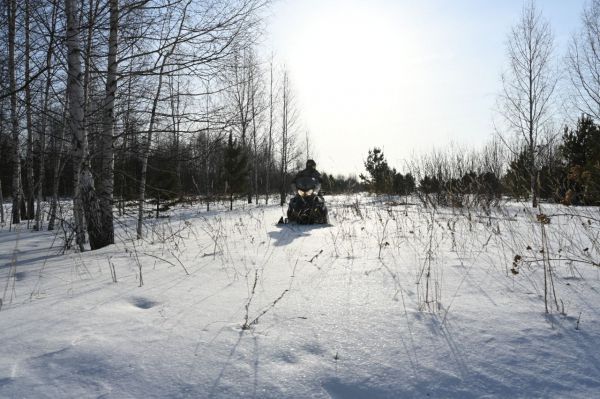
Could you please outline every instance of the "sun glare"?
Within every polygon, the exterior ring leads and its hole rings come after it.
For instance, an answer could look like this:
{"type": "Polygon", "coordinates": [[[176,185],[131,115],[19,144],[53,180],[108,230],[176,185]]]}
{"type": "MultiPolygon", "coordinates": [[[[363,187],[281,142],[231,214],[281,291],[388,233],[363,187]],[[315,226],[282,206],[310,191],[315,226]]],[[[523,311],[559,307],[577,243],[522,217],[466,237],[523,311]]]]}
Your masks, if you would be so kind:
{"type": "Polygon", "coordinates": [[[315,134],[328,133],[318,139],[321,144],[343,146],[349,153],[360,154],[364,151],[362,140],[352,140],[341,143],[336,139],[342,134],[350,134],[341,130],[350,123],[353,127],[351,134],[354,138],[393,134],[389,129],[390,113],[397,113],[399,109],[407,109],[407,105],[401,102],[414,102],[418,79],[414,66],[420,62],[416,55],[418,50],[411,39],[412,31],[376,6],[363,3],[341,8],[321,8],[311,16],[293,38],[293,45],[289,57],[295,83],[301,88],[299,98],[305,119],[315,134]]]}
{"type": "Polygon", "coordinates": [[[394,56],[397,50],[398,42],[396,31],[384,14],[373,8],[355,6],[347,9],[332,9],[322,13],[308,23],[297,38],[297,49],[294,53],[293,65],[298,65],[298,82],[326,93],[333,93],[350,104],[364,106],[364,95],[369,93],[381,95],[390,72],[398,63],[394,56]]]}

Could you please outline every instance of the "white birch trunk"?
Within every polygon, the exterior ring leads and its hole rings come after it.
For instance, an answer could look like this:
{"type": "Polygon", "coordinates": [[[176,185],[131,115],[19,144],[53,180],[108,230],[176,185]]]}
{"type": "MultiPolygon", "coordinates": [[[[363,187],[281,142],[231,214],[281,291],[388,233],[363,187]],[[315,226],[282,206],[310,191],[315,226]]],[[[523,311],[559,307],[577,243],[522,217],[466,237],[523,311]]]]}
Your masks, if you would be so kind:
{"type": "Polygon", "coordinates": [[[105,96],[103,114],[103,125],[102,134],[100,140],[100,175],[98,191],[100,210],[102,246],[113,244],[114,240],[113,200],[114,192],[114,151],[113,147],[114,131],[114,105],[117,86],[117,61],[118,39],[119,8],[118,0],[109,0],[110,16],[109,48],[107,62],[108,67],[105,96]]]}
{"type": "MultiPolygon", "coordinates": [[[[25,87],[26,126],[27,130],[26,172],[27,176],[26,211],[26,215],[22,215],[28,220],[34,219],[34,201],[35,185],[33,155],[33,136],[32,107],[31,84],[27,83],[25,87]]],[[[24,25],[25,33],[25,82],[30,82],[30,21],[30,0],[25,0],[24,4],[25,8],[25,27],[24,25]]]]}
{"type": "Polygon", "coordinates": [[[42,229],[42,223],[43,219],[41,209],[43,193],[43,188],[45,180],[45,150],[46,144],[47,114],[48,114],[52,72],[52,59],[55,35],[56,18],[57,12],[55,3],[53,4],[51,20],[51,28],[49,42],[46,57],[47,78],[46,79],[44,94],[43,106],[41,118],[40,137],[40,142],[39,146],[40,150],[39,171],[39,175],[37,189],[37,202],[35,220],[35,225],[34,229],[38,231],[42,229]]]}
{"type": "Polygon", "coordinates": [[[271,58],[270,67],[270,77],[269,112],[269,124],[268,135],[267,158],[266,176],[265,189],[265,203],[268,204],[269,197],[270,191],[270,175],[272,167],[272,153],[273,137],[272,133],[273,129],[273,113],[274,109],[273,98],[273,61],[271,58]]]}
{"type": "Polygon", "coordinates": [[[20,153],[19,126],[17,111],[16,76],[15,67],[15,44],[16,22],[16,0],[10,0],[9,7],[8,30],[8,46],[9,48],[8,65],[10,99],[10,111],[12,138],[13,144],[12,162],[13,166],[12,187],[12,224],[19,224],[21,220],[20,208],[21,210],[21,176],[20,153]]]}
{"type": "Polygon", "coordinates": [[[94,181],[89,164],[89,153],[87,136],[84,122],[84,94],[82,82],[81,59],[81,50],[79,40],[79,30],[75,0],[65,0],[65,11],[67,19],[68,78],[67,83],[67,94],[69,98],[69,126],[73,141],[73,160],[75,172],[75,188],[74,207],[77,243],[80,250],[84,250],[85,238],[83,220],[87,221],[87,228],[91,250],[99,248],[101,230],[99,204],[95,194],[94,181]]]}
{"type": "Polygon", "coordinates": [[[63,112],[63,126],[60,130],[60,136],[58,137],[54,136],[52,147],[55,156],[53,168],[53,176],[52,195],[49,213],[48,224],[48,231],[54,230],[59,199],[59,192],[60,176],[62,168],[62,162],[63,142],[65,135],[67,120],[66,116],[68,107],[68,99],[63,112]]]}

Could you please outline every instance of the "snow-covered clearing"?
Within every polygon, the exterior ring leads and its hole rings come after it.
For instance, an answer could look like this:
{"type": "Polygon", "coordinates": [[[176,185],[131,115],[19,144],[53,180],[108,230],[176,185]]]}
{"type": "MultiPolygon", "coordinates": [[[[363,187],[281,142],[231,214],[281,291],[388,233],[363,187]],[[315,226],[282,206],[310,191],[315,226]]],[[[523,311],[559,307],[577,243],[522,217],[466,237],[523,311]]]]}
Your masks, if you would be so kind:
{"type": "Polygon", "coordinates": [[[11,232],[6,225],[0,229],[0,286],[3,301],[0,313],[0,397],[51,398],[365,398],[596,397],[600,391],[600,269],[592,263],[600,261],[598,210],[543,206],[551,223],[541,224],[524,204],[508,204],[492,212],[424,208],[419,205],[401,205],[367,197],[334,197],[329,199],[332,226],[276,226],[282,211],[279,206],[238,206],[238,210],[205,213],[202,205],[179,207],[166,219],[147,219],[147,239],[137,241],[131,219],[120,218],[117,245],[93,252],[59,254],[63,242],[60,234],[27,231],[25,223],[11,232]],[[544,312],[544,270],[550,314],[544,312]]]}

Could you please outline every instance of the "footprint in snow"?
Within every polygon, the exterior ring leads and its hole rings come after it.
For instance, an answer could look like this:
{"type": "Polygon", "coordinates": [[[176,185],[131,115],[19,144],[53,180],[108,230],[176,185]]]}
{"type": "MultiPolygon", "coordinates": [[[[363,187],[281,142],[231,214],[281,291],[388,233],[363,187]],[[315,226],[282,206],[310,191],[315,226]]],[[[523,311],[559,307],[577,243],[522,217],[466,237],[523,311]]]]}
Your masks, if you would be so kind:
{"type": "Polygon", "coordinates": [[[14,275],[16,281],[22,281],[27,275],[27,273],[25,272],[16,272],[14,275]]]}
{"type": "Polygon", "coordinates": [[[157,305],[159,303],[158,302],[150,300],[151,299],[140,297],[135,297],[131,299],[131,304],[136,307],[140,309],[149,309],[157,305]]]}
{"type": "Polygon", "coordinates": [[[308,343],[304,345],[303,344],[302,349],[309,353],[313,355],[322,355],[326,353],[326,350],[318,344],[314,343],[308,343]]]}

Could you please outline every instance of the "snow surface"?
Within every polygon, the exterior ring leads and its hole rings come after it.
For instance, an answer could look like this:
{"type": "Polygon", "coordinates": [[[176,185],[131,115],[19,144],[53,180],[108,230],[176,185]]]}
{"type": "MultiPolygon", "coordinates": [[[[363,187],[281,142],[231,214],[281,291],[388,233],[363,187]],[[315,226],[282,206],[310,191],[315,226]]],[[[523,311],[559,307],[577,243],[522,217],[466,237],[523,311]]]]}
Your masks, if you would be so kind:
{"type": "Polygon", "coordinates": [[[238,205],[236,211],[203,211],[203,205],[181,206],[162,219],[147,218],[145,240],[135,240],[134,216],[119,217],[117,244],[94,252],[61,251],[64,233],[32,232],[24,224],[0,228],[0,343],[0,398],[468,398],[597,397],[600,393],[600,268],[590,263],[600,258],[596,239],[599,229],[598,210],[543,206],[552,222],[542,226],[524,204],[507,204],[492,212],[428,208],[362,196],[329,198],[332,226],[276,226],[283,209],[277,206],[238,205]],[[549,296],[549,315],[544,312],[544,262],[550,265],[557,299],[549,296]],[[114,266],[117,283],[112,282],[110,266],[114,266]],[[515,255],[522,257],[512,274],[515,255]]]}

